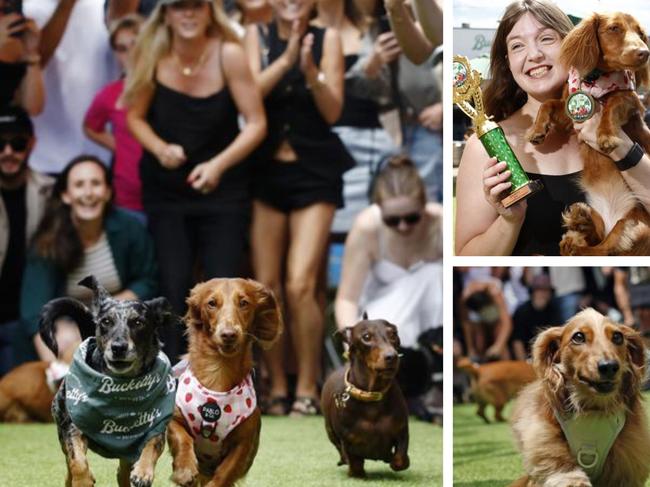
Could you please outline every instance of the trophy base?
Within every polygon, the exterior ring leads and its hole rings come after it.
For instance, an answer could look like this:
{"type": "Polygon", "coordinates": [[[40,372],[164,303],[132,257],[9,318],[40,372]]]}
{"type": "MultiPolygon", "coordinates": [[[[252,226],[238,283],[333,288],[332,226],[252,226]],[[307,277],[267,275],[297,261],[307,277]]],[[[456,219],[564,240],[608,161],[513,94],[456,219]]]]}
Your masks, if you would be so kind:
{"type": "Polygon", "coordinates": [[[506,209],[519,201],[528,197],[535,193],[543,188],[543,184],[538,180],[532,180],[522,186],[510,194],[505,198],[500,201],[506,209]]]}

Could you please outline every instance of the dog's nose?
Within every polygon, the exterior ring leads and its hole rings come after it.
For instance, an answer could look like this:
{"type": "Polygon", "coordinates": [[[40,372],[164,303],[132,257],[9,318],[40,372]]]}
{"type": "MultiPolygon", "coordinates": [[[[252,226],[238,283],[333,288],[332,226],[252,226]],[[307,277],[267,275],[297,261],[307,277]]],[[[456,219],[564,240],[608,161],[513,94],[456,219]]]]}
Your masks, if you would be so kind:
{"type": "Polygon", "coordinates": [[[619,365],[618,361],[614,360],[600,360],[598,363],[598,369],[600,374],[602,378],[607,379],[611,379],[615,376],[619,369],[619,365]]]}
{"type": "Polygon", "coordinates": [[[643,48],[637,50],[636,55],[639,61],[644,63],[647,61],[650,56],[650,51],[647,49],[643,49],[643,48]]]}
{"type": "Polygon", "coordinates": [[[125,342],[115,342],[111,344],[111,351],[113,355],[118,357],[123,356],[125,355],[128,348],[128,344],[125,342]]]}
{"type": "Polygon", "coordinates": [[[237,336],[237,334],[235,330],[231,328],[227,328],[227,329],[222,330],[219,332],[219,336],[222,342],[227,343],[232,343],[236,340],[237,336]]]}
{"type": "Polygon", "coordinates": [[[398,356],[397,352],[393,350],[384,353],[384,359],[386,363],[386,364],[391,365],[395,364],[397,362],[398,356]]]}

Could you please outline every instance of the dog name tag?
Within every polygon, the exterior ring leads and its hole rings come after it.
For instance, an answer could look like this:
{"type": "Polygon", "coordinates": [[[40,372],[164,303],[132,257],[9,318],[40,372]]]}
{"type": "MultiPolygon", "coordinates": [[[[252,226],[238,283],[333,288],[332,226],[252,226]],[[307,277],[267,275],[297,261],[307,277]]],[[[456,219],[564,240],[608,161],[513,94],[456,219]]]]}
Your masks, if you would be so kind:
{"type": "Polygon", "coordinates": [[[582,91],[576,91],[570,95],[567,99],[565,107],[567,115],[576,122],[583,122],[591,118],[595,112],[595,101],[592,96],[582,91]]]}
{"type": "Polygon", "coordinates": [[[346,407],[346,404],[350,397],[349,393],[345,392],[341,392],[343,393],[336,394],[335,397],[335,403],[336,407],[340,409],[346,407]]]}
{"type": "Polygon", "coordinates": [[[220,418],[221,414],[221,409],[217,403],[212,402],[208,402],[199,407],[199,411],[203,419],[207,422],[216,422],[220,418]]]}

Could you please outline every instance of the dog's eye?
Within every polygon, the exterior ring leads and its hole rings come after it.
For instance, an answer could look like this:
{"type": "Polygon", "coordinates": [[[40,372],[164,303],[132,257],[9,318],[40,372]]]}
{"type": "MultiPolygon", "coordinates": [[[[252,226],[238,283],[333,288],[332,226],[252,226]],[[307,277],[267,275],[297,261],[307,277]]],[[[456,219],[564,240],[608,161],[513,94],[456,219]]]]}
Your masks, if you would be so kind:
{"type": "Polygon", "coordinates": [[[576,344],[584,344],[586,340],[585,337],[585,335],[581,332],[576,332],[572,337],[572,342],[576,344]]]}
{"type": "Polygon", "coordinates": [[[370,333],[365,333],[362,335],[362,339],[365,341],[370,341],[372,337],[370,333]]]}
{"type": "Polygon", "coordinates": [[[243,308],[247,307],[250,304],[248,300],[244,299],[240,299],[239,304],[240,307],[243,308]]]}
{"type": "Polygon", "coordinates": [[[104,328],[109,328],[112,324],[111,320],[108,318],[104,318],[100,320],[100,326],[104,328]]]}
{"type": "Polygon", "coordinates": [[[623,334],[622,333],[617,331],[612,334],[612,341],[615,345],[619,345],[623,344],[624,340],[623,334]]]}
{"type": "Polygon", "coordinates": [[[144,320],[140,319],[141,318],[137,318],[133,320],[132,321],[132,325],[136,327],[143,327],[145,324],[144,320]]]}
{"type": "Polygon", "coordinates": [[[616,33],[620,32],[620,27],[617,25],[613,25],[608,28],[608,30],[611,32],[616,33]]]}
{"type": "Polygon", "coordinates": [[[213,299],[212,299],[208,301],[207,306],[212,309],[216,308],[216,301],[213,299]]]}

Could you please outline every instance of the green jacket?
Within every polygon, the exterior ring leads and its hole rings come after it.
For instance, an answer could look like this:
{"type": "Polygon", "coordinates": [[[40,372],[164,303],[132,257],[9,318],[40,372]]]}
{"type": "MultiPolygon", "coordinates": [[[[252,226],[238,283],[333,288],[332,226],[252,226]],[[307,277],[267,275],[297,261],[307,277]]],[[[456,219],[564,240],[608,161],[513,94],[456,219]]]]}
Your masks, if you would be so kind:
{"type": "MultiPolygon", "coordinates": [[[[157,266],[155,258],[153,243],[145,227],[131,216],[121,210],[113,208],[105,218],[104,227],[117,271],[125,289],[131,290],[142,300],[154,298],[158,290],[157,281],[157,266]]],[[[31,251],[28,256],[23,276],[20,307],[21,323],[21,330],[16,338],[16,356],[18,362],[37,359],[31,338],[38,332],[39,315],[44,304],[55,298],[65,296],[66,275],[50,260],[42,258],[31,251]]]]}

